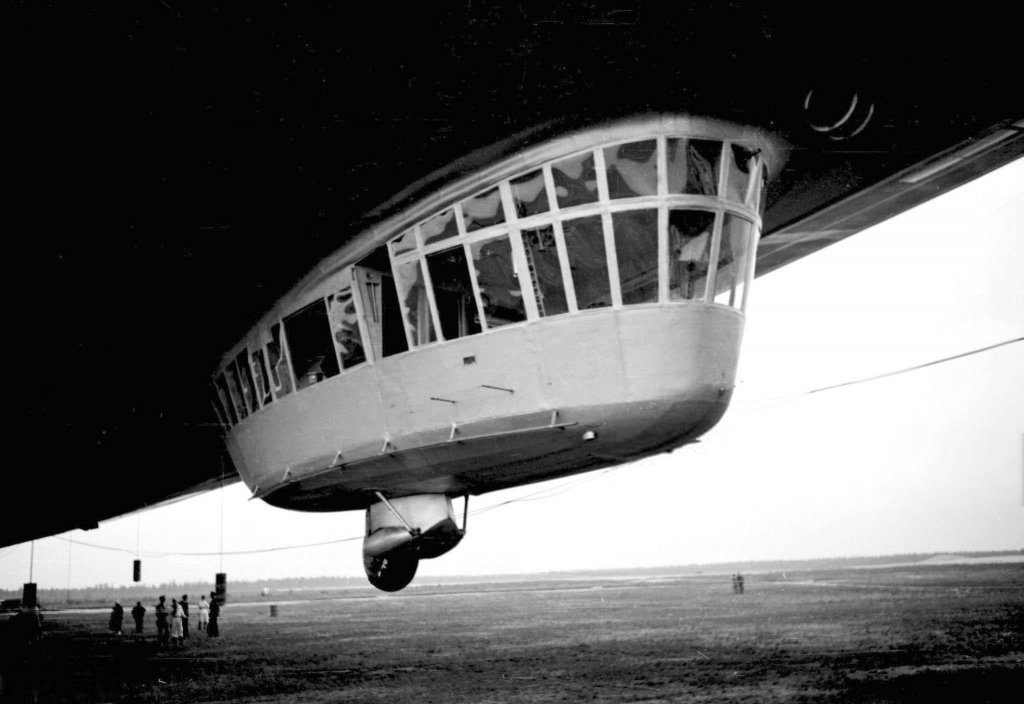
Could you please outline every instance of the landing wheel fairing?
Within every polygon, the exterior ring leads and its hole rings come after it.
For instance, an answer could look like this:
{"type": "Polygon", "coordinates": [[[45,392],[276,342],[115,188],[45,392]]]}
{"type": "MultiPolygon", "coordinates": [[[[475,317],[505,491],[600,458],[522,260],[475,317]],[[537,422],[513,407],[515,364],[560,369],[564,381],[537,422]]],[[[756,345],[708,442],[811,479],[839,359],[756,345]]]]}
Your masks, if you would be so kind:
{"type": "Polygon", "coordinates": [[[415,575],[420,559],[431,559],[447,552],[460,542],[465,532],[455,523],[450,497],[438,494],[428,494],[400,497],[389,500],[378,492],[379,502],[368,507],[366,518],[366,532],[363,543],[363,555],[364,569],[371,584],[381,590],[391,592],[397,591],[408,585],[415,575]]]}
{"type": "Polygon", "coordinates": [[[415,576],[419,562],[419,557],[412,551],[397,551],[385,556],[375,556],[363,555],[364,569],[370,583],[375,587],[386,592],[396,592],[407,586],[415,576]]]}

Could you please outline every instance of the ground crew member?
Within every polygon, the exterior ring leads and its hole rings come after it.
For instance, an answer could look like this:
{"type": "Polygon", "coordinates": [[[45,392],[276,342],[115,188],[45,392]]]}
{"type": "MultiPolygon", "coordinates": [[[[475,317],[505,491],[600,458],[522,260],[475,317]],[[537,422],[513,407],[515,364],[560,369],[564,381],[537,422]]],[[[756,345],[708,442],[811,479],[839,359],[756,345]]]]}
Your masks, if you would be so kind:
{"type": "Polygon", "coordinates": [[[170,634],[168,622],[168,609],[165,603],[165,596],[160,596],[159,601],[155,608],[156,616],[158,642],[162,644],[168,642],[170,638],[170,634]]]}
{"type": "Polygon", "coordinates": [[[139,635],[143,634],[143,621],[146,610],[139,601],[133,609],[132,608],[131,614],[135,622],[135,627],[134,634],[139,635]]]}

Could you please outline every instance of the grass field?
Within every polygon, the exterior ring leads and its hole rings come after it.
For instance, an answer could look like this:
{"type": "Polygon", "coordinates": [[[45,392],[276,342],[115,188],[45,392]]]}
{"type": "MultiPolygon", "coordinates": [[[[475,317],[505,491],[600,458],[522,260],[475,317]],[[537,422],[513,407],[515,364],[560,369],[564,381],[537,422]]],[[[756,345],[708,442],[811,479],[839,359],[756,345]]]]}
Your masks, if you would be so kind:
{"type": "Polygon", "coordinates": [[[41,642],[8,655],[4,686],[10,699],[38,697],[38,701],[249,702],[651,702],[674,701],[709,702],[1017,702],[1024,683],[1024,563],[984,565],[945,565],[747,574],[745,595],[733,594],[728,574],[636,579],[590,579],[415,587],[395,596],[354,589],[339,597],[301,602],[277,601],[278,617],[270,617],[269,603],[228,604],[222,613],[222,638],[210,640],[200,633],[184,645],[157,649],[150,619],[148,640],[115,639],[105,633],[106,613],[49,615],[41,642]]]}

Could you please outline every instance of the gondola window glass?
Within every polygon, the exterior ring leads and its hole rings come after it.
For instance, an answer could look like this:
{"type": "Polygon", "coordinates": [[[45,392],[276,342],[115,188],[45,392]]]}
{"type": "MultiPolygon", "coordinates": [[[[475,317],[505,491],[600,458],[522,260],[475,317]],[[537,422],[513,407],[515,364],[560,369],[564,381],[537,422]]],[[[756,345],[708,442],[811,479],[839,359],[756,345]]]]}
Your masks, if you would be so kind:
{"type": "MultiPolygon", "coordinates": [[[[457,236],[459,233],[454,210],[450,208],[426,220],[421,227],[424,244],[428,244],[457,236]]],[[[395,255],[400,254],[396,250],[395,255]]]]}
{"type": "Polygon", "coordinates": [[[539,170],[511,181],[511,189],[518,218],[523,218],[546,212],[550,209],[549,207],[543,171],[539,170]]]}
{"type": "Polygon", "coordinates": [[[487,192],[466,200],[462,204],[462,209],[464,221],[467,232],[470,232],[505,222],[504,212],[502,207],[501,198],[498,188],[494,188],[487,192]]]}
{"type": "Polygon", "coordinates": [[[238,416],[239,420],[247,419],[248,413],[245,399],[241,389],[237,370],[233,361],[226,366],[225,372],[228,382],[228,389],[238,416]]]}
{"type": "Polygon", "coordinates": [[[220,400],[221,406],[226,412],[231,425],[238,424],[238,418],[237,413],[234,407],[224,374],[219,374],[215,381],[215,386],[220,400]]]}
{"type": "Polygon", "coordinates": [[[470,246],[481,298],[488,327],[492,328],[526,320],[525,306],[519,279],[516,274],[510,242],[506,235],[495,239],[475,243],[470,246]]]}
{"type": "Polygon", "coordinates": [[[408,346],[401,308],[397,294],[392,266],[386,247],[379,247],[353,267],[353,275],[361,300],[365,326],[368,339],[362,343],[372,350],[374,358],[377,359],[407,351],[408,346]]]}
{"type": "Polygon", "coordinates": [[[260,406],[255,389],[251,368],[248,363],[248,355],[247,350],[243,349],[236,358],[236,365],[238,369],[243,394],[247,404],[252,412],[259,410],[260,406]]]}
{"type": "Polygon", "coordinates": [[[399,297],[402,301],[408,327],[411,333],[413,346],[417,346],[435,341],[436,337],[429,302],[422,272],[418,259],[397,265],[397,283],[399,291],[399,297]]]}
{"type": "Polygon", "coordinates": [[[382,276],[380,289],[382,310],[381,311],[383,356],[389,356],[407,351],[408,347],[402,318],[401,307],[397,296],[394,278],[389,273],[382,276]]]}
{"type": "Polygon", "coordinates": [[[251,359],[257,393],[261,400],[264,406],[271,402],[273,398],[270,391],[270,384],[265,361],[264,354],[262,349],[258,349],[251,354],[251,359]]]}
{"type": "Polygon", "coordinates": [[[392,249],[395,256],[415,250],[417,246],[414,229],[411,228],[392,241],[392,249]]]}
{"type": "Polygon", "coordinates": [[[297,388],[302,389],[339,373],[339,367],[335,355],[327,313],[323,299],[319,299],[284,319],[284,326],[297,388]]]}
{"type": "Polygon", "coordinates": [[[612,215],[620,284],[623,304],[627,305],[658,301],[658,214],[656,209],[645,209],[615,213],[612,215]]]}
{"type": "Polygon", "coordinates": [[[553,226],[546,225],[541,227],[522,230],[522,238],[540,317],[556,315],[568,312],[568,307],[553,226]]]}
{"type": "Polygon", "coordinates": [[[588,152],[555,163],[552,167],[556,195],[559,207],[563,209],[578,205],[596,202],[598,198],[598,187],[593,153],[588,152]]]}
{"type": "Polygon", "coordinates": [[[669,211],[668,235],[667,239],[669,272],[669,300],[704,300],[710,261],[710,256],[715,217],[714,213],[694,210],[676,210],[669,211]]]}
{"type": "Polygon", "coordinates": [[[353,293],[354,289],[351,285],[347,285],[327,298],[332,332],[338,352],[340,366],[345,369],[358,365],[366,360],[353,293]]]}
{"type": "Polygon", "coordinates": [[[716,195],[721,161],[722,143],[717,141],[693,139],[689,140],[670,138],[667,142],[667,164],[668,190],[670,194],[716,195]]]}
{"type": "Polygon", "coordinates": [[[611,305],[610,285],[604,240],[602,221],[600,216],[590,216],[563,221],[563,230],[573,285],[579,310],[602,307],[611,305]]]}
{"type": "Polygon", "coordinates": [[[274,324],[271,329],[272,340],[266,344],[275,395],[280,398],[289,394],[293,389],[290,371],[288,365],[286,351],[282,344],[282,330],[280,324],[274,324]]]}
{"type": "Polygon", "coordinates": [[[723,222],[722,233],[715,284],[715,302],[739,308],[743,302],[743,290],[747,282],[748,267],[752,241],[753,225],[749,221],[731,214],[725,214],[723,222]]]}
{"type": "Polygon", "coordinates": [[[609,197],[613,199],[657,195],[657,149],[655,140],[648,140],[609,147],[604,150],[609,193],[609,197]]]}
{"type": "Polygon", "coordinates": [[[731,156],[727,173],[726,190],[726,197],[731,200],[749,205],[752,209],[756,207],[756,193],[748,190],[751,186],[758,185],[756,180],[751,184],[751,176],[757,174],[758,159],[756,150],[751,150],[737,144],[731,144],[728,152],[731,156]]]}
{"type": "Polygon", "coordinates": [[[459,247],[431,254],[426,257],[442,332],[444,338],[449,340],[481,332],[481,328],[467,262],[463,247],[459,247]]]}

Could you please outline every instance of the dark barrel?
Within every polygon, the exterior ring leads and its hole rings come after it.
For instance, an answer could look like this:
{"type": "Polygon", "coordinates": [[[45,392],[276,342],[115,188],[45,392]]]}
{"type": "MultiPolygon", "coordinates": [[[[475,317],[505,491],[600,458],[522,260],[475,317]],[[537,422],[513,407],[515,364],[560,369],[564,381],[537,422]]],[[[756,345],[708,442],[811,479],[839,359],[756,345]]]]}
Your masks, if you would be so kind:
{"type": "Polygon", "coordinates": [[[227,584],[226,573],[216,573],[215,584],[215,597],[220,605],[227,602],[227,584]]]}

